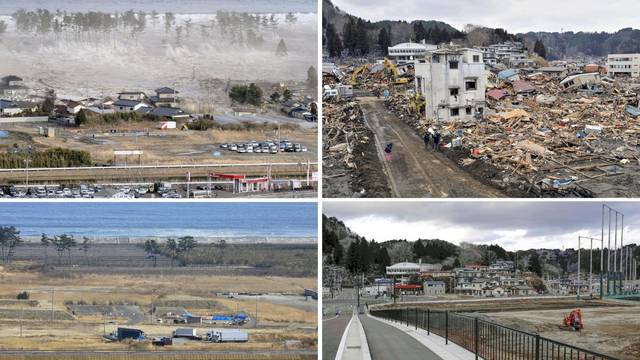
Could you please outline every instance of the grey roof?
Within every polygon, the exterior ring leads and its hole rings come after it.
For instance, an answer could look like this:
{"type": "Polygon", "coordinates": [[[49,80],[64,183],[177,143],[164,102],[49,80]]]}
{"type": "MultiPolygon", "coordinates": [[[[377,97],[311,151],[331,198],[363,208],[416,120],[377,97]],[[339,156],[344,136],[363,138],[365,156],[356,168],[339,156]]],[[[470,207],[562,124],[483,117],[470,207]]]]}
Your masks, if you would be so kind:
{"type": "Polygon", "coordinates": [[[0,99],[0,109],[11,108],[15,108],[16,106],[14,102],[8,100],[0,99]]]}
{"type": "Polygon", "coordinates": [[[179,93],[179,92],[175,90],[168,87],[161,87],[163,88],[156,89],[155,92],[159,94],[175,94],[179,93]]]}
{"type": "Polygon", "coordinates": [[[134,107],[141,103],[140,101],[130,100],[126,100],[120,99],[114,103],[115,106],[134,107]]]}
{"type": "Polygon", "coordinates": [[[136,112],[144,114],[146,114],[150,113],[153,109],[153,107],[143,106],[136,110],[136,112]]]}
{"type": "Polygon", "coordinates": [[[177,108],[165,107],[158,107],[149,112],[149,114],[157,116],[166,117],[184,116],[188,116],[188,114],[181,109],[177,108]]]}

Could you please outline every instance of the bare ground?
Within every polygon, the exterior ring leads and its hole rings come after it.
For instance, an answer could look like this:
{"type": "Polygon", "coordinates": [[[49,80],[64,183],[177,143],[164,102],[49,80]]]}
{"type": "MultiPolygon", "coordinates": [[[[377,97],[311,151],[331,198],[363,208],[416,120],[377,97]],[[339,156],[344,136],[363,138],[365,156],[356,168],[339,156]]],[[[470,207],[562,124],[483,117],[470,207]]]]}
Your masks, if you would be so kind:
{"type": "Polygon", "coordinates": [[[420,137],[407,125],[385,108],[383,100],[372,98],[361,98],[367,122],[375,134],[379,157],[391,186],[393,196],[398,197],[505,197],[500,191],[482,183],[466,172],[460,169],[457,165],[442,154],[427,148],[420,137]],[[393,143],[393,153],[391,162],[385,161],[383,149],[389,143],[393,143]]]}

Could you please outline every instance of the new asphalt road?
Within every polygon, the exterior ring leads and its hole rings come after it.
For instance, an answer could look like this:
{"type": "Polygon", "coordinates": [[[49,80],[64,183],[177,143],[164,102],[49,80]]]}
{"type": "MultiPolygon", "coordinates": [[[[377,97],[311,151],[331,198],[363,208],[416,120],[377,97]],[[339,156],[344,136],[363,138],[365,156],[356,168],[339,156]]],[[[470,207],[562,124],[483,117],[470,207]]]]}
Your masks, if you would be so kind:
{"type": "Polygon", "coordinates": [[[402,359],[405,360],[444,360],[436,355],[414,338],[403,331],[365,315],[360,315],[360,320],[364,328],[369,346],[372,360],[402,359]]]}

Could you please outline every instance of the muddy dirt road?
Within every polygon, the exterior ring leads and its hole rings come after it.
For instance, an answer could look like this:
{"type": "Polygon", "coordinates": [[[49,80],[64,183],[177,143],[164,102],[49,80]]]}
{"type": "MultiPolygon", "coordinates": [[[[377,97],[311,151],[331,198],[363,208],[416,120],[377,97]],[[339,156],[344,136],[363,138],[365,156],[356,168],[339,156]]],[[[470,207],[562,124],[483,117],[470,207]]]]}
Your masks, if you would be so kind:
{"type": "Polygon", "coordinates": [[[464,171],[458,168],[456,164],[442,155],[426,148],[422,140],[413,130],[385,108],[383,99],[370,98],[360,98],[367,122],[375,134],[376,146],[380,160],[389,179],[393,195],[397,197],[505,197],[500,191],[483,184],[464,171]],[[384,155],[384,146],[389,143],[393,143],[393,157],[391,162],[387,162],[384,155]]]}

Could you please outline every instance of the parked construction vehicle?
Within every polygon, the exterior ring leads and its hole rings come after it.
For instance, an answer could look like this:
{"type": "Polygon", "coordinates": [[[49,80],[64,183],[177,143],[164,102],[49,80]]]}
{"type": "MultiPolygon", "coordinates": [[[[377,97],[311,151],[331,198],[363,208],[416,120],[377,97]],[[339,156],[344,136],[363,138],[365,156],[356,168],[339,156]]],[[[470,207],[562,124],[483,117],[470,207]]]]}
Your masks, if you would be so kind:
{"type": "Polygon", "coordinates": [[[359,67],[358,67],[353,71],[351,79],[351,84],[352,86],[356,86],[358,83],[358,76],[368,70],[368,64],[364,64],[359,67]]]}
{"type": "Polygon", "coordinates": [[[409,79],[405,77],[401,77],[397,68],[388,58],[384,58],[384,60],[383,64],[385,68],[390,74],[395,85],[403,85],[408,83],[409,79]]]}
{"type": "Polygon", "coordinates": [[[570,312],[564,319],[564,326],[570,328],[575,331],[579,331],[584,328],[582,312],[581,309],[575,309],[570,312]]]}

